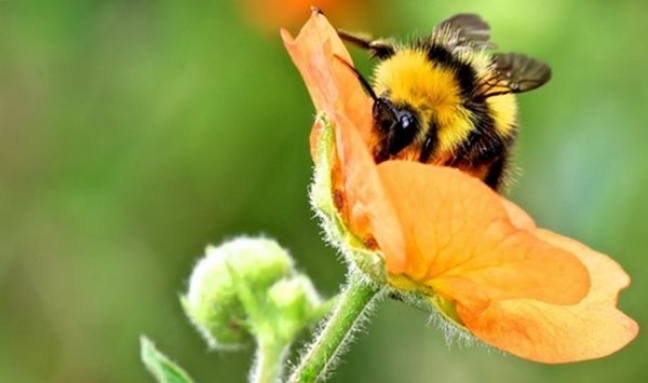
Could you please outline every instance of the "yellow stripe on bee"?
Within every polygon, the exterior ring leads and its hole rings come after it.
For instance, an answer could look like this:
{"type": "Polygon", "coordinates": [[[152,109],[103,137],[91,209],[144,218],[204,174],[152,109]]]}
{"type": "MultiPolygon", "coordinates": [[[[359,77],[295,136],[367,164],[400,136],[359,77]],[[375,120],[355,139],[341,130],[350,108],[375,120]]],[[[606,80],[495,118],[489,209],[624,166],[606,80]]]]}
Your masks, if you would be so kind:
{"type": "MultiPolygon", "coordinates": [[[[438,128],[437,137],[437,156],[454,152],[468,137],[471,131],[475,128],[472,121],[472,113],[463,106],[460,83],[456,72],[442,63],[434,63],[429,60],[425,51],[413,49],[402,49],[376,67],[374,75],[376,94],[385,95],[397,106],[408,105],[419,114],[421,131],[414,141],[415,146],[421,146],[430,127],[430,121],[434,120],[438,128]]],[[[513,134],[517,123],[517,107],[514,94],[508,94],[487,98],[486,103],[489,113],[493,120],[495,133],[503,137],[513,134]]],[[[464,51],[455,58],[473,67],[477,79],[492,77],[490,59],[485,53],[464,51]]],[[[410,155],[414,158],[419,155],[415,149],[410,155]]]]}
{"type": "Polygon", "coordinates": [[[504,95],[491,97],[485,100],[493,118],[496,132],[502,136],[508,136],[514,133],[517,123],[517,105],[515,97],[512,93],[504,95]]]}
{"type": "Polygon", "coordinates": [[[380,63],[376,68],[374,75],[376,93],[381,94],[388,92],[388,98],[396,105],[409,105],[421,115],[421,132],[415,141],[420,144],[425,138],[432,116],[439,127],[438,138],[438,150],[443,151],[452,150],[465,140],[472,128],[469,111],[462,107],[461,89],[454,71],[439,64],[430,62],[424,51],[411,49],[403,49],[390,58],[380,63]]]}
{"type": "MultiPolygon", "coordinates": [[[[513,133],[517,123],[517,103],[514,94],[506,94],[500,96],[490,97],[486,99],[486,104],[491,116],[494,121],[494,127],[497,133],[501,136],[507,136],[513,133]]],[[[492,71],[491,58],[485,52],[465,51],[459,55],[459,59],[463,62],[468,63],[475,71],[477,78],[492,78],[496,75],[492,71]]],[[[505,86],[500,90],[506,90],[505,86]]]]}
{"type": "Polygon", "coordinates": [[[459,95],[460,89],[452,70],[436,66],[428,60],[425,53],[421,51],[407,49],[398,52],[393,56],[377,66],[375,76],[377,93],[383,93],[387,88],[391,91],[389,98],[395,103],[407,103],[416,108],[426,105],[432,105],[442,108],[457,105],[460,101],[459,95]]]}

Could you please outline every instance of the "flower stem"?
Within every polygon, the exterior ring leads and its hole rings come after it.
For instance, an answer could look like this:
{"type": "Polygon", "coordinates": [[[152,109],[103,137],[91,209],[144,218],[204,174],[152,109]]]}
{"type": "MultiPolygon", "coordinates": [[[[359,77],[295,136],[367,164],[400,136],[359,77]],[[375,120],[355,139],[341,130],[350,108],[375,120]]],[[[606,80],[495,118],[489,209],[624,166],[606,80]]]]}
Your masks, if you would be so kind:
{"type": "Polygon", "coordinates": [[[257,348],[254,366],[250,378],[250,383],[276,383],[281,373],[282,368],[284,364],[288,348],[288,346],[273,340],[269,339],[260,341],[257,348]]]}
{"type": "Polygon", "coordinates": [[[340,294],[335,308],[322,330],[309,348],[308,352],[303,355],[299,365],[294,371],[288,383],[306,383],[315,382],[322,378],[326,371],[334,362],[343,347],[361,321],[367,309],[381,290],[381,288],[365,280],[357,274],[351,273],[346,289],[340,294]]]}

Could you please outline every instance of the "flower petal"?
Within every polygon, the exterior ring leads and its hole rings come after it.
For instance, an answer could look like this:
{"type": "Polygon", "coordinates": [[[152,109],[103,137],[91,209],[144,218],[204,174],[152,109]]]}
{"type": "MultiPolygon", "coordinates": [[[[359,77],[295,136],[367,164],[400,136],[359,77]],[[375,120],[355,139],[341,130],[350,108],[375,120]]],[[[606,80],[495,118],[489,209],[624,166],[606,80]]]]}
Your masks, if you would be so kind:
{"type": "MultiPolygon", "coordinates": [[[[295,64],[302,75],[317,111],[322,112],[335,119],[336,114],[341,114],[350,119],[355,129],[362,129],[361,134],[366,143],[370,138],[372,101],[363,91],[359,82],[352,70],[339,60],[343,60],[352,66],[352,59],[337,33],[322,14],[315,10],[295,40],[285,29],[280,31],[286,48],[295,64]]],[[[313,129],[311,137],[311,151],[314,152],[318,129],[313,129]]]]}
{"type": "Polygon", "coordinates": [[[514,226],[500,197],[480,181],[455,169],[402,161],[387,161],[377,166],[387,197],[396,211],[406,246],[405,268],[395,268],[390,259],[391,254],[385,253],[388,270],[394,274],[403,274],[420,283],[428,285],[447,299],[454,300],[475,310],[492,300],[530,298],[557,304],[574,304],[581,300],[589,289],[589,276],[583,264],[572,254],[514,226]]]}
{"type": "Polygon", "coordinates": [[[533,220],[524,210],[512,202],[504,198],[501,200],[510,220],[516,228],[531,230],[536,228],[535,222],[533,220]]]}
{"type": "Polygon", "coordinates": [[[629,278],[619,265],[611,259],[573,240],[545,230],[539,230],[535,233],[545,241],[564,248],[576,255],[587,267],[591,276],[591,289],[586,298],[576,305],[566,306],[559,306],[527,299],[496,301],[481,313],[474,313],[458,304],[457,310],[466,327],[474,334],[485,342],[522,358],[548,363],[562,363],[599,358],[610,354],[618,350],[635,338],[638,332],[638,324],[616,308],[618,291],[629,284],[629,278]]]}
{"type": "Polygon", "coordinates": [[[338,209],[349,230],[369,247],[377,247],[382,250],[384,254],[390,254],[388,269],[395,266],[402,267],[405,261],[404,240],[396,214],[386,195],[380,180],[374,160],[369,153],[358,131],[351,126],[351,122],[340,114],[335,127],[336,139],[336,158],[337,162],[334,166],[332,178],[333,192],[339,197],[340,205],[338,209]]]}

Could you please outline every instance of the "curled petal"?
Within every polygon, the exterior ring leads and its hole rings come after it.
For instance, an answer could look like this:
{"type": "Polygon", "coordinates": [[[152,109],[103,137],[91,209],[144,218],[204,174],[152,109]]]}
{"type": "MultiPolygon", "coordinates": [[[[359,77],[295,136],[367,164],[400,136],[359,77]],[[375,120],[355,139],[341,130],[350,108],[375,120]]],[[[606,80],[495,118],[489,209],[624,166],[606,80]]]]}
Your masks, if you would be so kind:
{"type": "MultiPolygon", "coordinates": [[[[371,99],[365,95],[354,74],[341,60],[352,65],[352,60],[347,50],[334,29],[322,14],[315,10],[295,40],[286,30],[281,30],[281,35],[285,45],[293,61],[303,77],[317,112],[323,112],[335,120],[338,115],[347,117],[355,128],[364,127],[361,133],[365,142],[369,142],[371,122],[371,99]]],[[[311,150],[315,159],[314,150],[318,135],[318,129],[313,129],[311,136],[311,150]]]]}
{"type": "Polygon", "coordinates": [[[548,363],[562,363],[599,358],[610,354],[618,350],[635,338],[638,332],[638,324],[616,308],[618,292],[629,284],[629,278],[619,265],[608,257],[570,239],[545,230],[537,230],[536,235],[548,242],[567,249],[578,257],[586,266],[591,276],[591,288],[589,293],[582,301],[575,305],[561,306],[533,300],[524,299],[493,302],[487,309],[480,313],[474,313],[461,306],[457,307],[458,312],[466,327],[479,338],[494,346],[523,358],[548,363]]]}
{"type": "Polygon", "coordinates": [[[510,220],[517,228],[530,230],[536,228],[535,222],[533,220],[524,210],[512,202],[502,197],[502,202],[510,220]]]}
{"type": "Polygon", "coordinates": [[[364,142],[357,131],[352,127],[347,119],[340,117],[335,130],[336,138],[336,157],[337,161],[333,173],[333,189],[341,202],[338,208],[349,230],[369,247],[377,247],[382,250],[382,254],[390,254],[384,259],[387,263],[388,270],[395,265],[403,266],[405,262],[405,247],[404,240],[396,213],[383,188],[373,159],[365,148],[364,142]]]}

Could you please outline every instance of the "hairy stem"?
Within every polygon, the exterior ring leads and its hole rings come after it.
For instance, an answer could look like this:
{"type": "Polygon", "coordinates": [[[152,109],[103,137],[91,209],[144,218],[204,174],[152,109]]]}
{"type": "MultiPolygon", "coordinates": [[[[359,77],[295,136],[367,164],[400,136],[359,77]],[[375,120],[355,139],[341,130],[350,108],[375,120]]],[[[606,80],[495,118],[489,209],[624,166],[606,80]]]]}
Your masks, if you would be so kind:
{"type": "Polygon", "coordinates": [[[288,346],[282,343],[269,339],[267,340],[260,340],[257,348],[254,366],[250,376],[250,383],[274,383],[278,382],[285,360],[288,348],[288,346]]]}
{"type": "Polygon", "coordinates": [[[295,369],[289,380],[289,383],[307,383],[319,381],[325,374],[327,369],[332,366],[345,344],[353,333],[367,309],[381,290],[381,288],[365,280],[357,274],[350,274],[347,286],[338,298],[337,305],[319,334],[309,348],[307,353],[302,356],[299,366],[295,369]]]}

